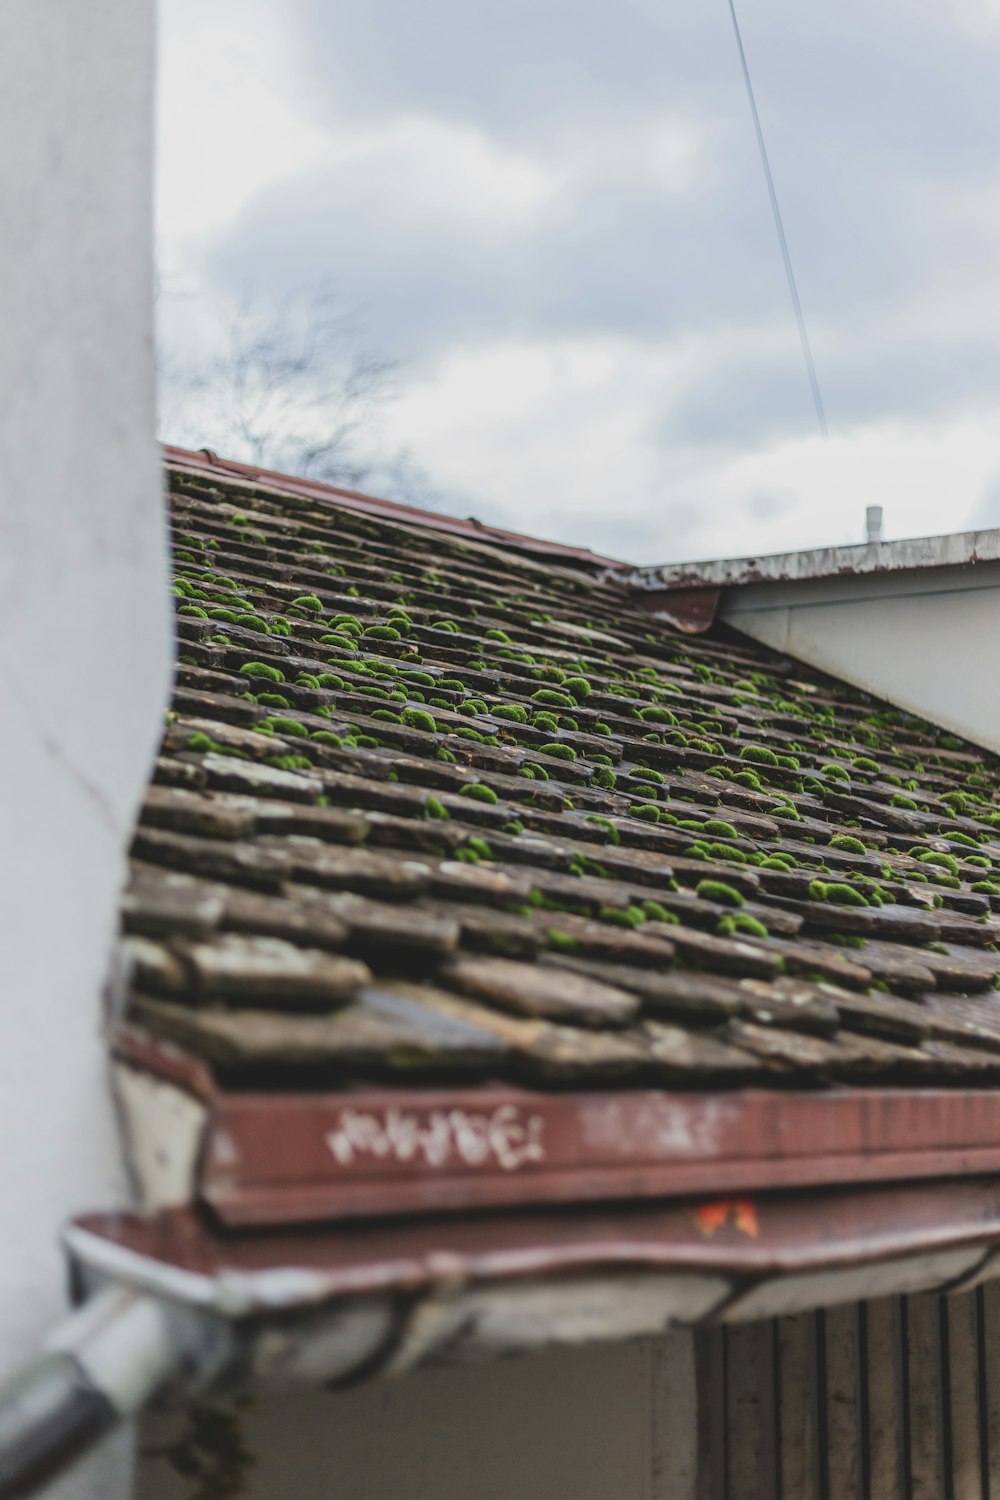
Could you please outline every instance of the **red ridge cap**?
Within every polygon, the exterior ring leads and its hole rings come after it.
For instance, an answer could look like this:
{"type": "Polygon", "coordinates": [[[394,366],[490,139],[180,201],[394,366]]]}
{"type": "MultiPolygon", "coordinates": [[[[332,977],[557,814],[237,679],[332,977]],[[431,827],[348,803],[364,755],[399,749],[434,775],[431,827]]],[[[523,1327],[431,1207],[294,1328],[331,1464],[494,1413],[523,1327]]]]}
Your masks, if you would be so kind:
{"type": "Polygon", "coordinates": [[[330,501],[349,509],[500,545],[512,549],[589,565],[595,568],[624,568],[628,565],[589,550],[532,537],[482,523],[472,518],[460,518],[343,488],[319,480],[299,477],[222,458],[211,449],[189,450],[165,444],[161,448],[165,462],[173,467],[200,470],[248,481],[261,480],[274,487],[311,498],[330,501]]]}

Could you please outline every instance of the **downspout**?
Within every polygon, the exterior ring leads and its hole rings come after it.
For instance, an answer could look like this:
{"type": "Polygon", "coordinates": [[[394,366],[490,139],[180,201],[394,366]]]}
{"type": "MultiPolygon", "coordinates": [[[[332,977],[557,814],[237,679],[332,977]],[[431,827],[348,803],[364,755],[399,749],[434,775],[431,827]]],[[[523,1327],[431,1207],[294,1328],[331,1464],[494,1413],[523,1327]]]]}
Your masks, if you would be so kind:
{"type": "Polygon", "coordinates": [[[232,1350],[231,1336],[220,1319],[118,1284],[104,1289],[56,1328],[37,1357],[23,1364],[0,1389],[0,1500],[18,1500],[35,1494],[45,1483],[86,1452],[117,1424],[137,1414],[172,1377],[182,1374],[196,1382],[219,1369],[232,1350]]]}

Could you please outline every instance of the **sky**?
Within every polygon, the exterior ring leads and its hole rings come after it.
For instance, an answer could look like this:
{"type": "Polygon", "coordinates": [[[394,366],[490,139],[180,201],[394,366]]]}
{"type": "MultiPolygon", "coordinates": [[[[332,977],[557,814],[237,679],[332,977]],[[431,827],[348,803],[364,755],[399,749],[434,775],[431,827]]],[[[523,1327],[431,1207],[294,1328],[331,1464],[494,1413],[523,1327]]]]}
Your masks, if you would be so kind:
{"type": "MultiPolygon", "coordinates": [[[[367,440],[381,452],[406,452],[412,499],[642,564],[777,551],[862,540],[866,505],[882,505],[888,538],[1000,525],[1000,0],[737,0],[743,36],[829,423],[829,439],[818,432],[725,0],[297,0],[160,0],[157,214],[160,343],[166,372],[209,359],[241,298],[275,311],[332,286],[362,353],[396,362],[396,379],[367,440]]],[[[242,456],[218,414],[173,402],[165,381],[160,435],[242,456]]]]}

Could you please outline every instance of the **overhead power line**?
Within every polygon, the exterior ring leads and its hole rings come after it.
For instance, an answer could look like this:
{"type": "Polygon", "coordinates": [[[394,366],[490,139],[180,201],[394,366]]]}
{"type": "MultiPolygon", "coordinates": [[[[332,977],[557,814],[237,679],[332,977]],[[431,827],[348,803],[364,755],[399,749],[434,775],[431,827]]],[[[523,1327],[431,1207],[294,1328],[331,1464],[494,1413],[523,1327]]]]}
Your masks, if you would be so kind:
{"type": "Polygon", "coordinates": [[[825,411],[779,205],[736,11],[734,0],[727,0],[732,21],[740,63],[745,85],[780,249],[819,427],[824,438],[829,437],[825,411]]]}

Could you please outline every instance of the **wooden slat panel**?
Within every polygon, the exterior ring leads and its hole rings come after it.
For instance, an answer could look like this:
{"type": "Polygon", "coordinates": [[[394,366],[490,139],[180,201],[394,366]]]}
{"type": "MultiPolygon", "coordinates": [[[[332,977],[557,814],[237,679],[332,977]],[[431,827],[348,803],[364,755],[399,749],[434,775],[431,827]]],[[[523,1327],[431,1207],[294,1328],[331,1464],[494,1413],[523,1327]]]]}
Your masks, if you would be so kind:
{"type": "Polygon", "coordinates": [[[868,1491],[873,1500],[906,1500],[901,1396],[902,1360],[900,1333],[899,1298],[881,1298],[865,1304],[867,1380],[869,1472],[868,1491]]]}
{"type": "Polygon", "coordinates": [[[776,1481],[775,1469],[774,1380],[773,1354],[774,1346],[774,1323],[767,1321],[734,1326],[726,1330],[727,1356],[727,1398],[728,1433],[727,1500],[774,1500],[776,1481]]]}
{"type": "Polygon", "coordinates": [[[651,1500],[698,1500],[698,1436],[700,1423],[707,1416],[699,1410],[699,1392],[695,1366],[695,1334],[690,1328],[680,1328],[653,1342],[650,1350],[652,1407],[652,1481],[651,1500]]]}
{"type": "Polygon", "coordinates": [[[978,1354],[978,1300],[974,1292],[955,1294],[944,1299],[948,1344],[948,1387],[947,1391],[951,1462],[950,1496],[955,1500],[983,1500],[980,1454],[980,1420],[978,1354]]]}
{"type": "Polygon", "coordinates": [[[937,1295],[921,1294],[906,1298],[906,1394],[909,1406],[909,1465],[910,1477],[909,1500],[945,1500],[944,1479],[944,1436],[941,1379],[940,1312],[937,1295]]]}
{"type": "Polygon", "coordinates": [[[826,1452],[827,1494],[830,1500],[860,1500],[862,1467],[861,1436],[859,1311],[857,1303],[828,1309],[823,1315],[825,1333],[826,1411],[826,1452]]]}
{"type": "Polygon", "coordinates": [[[985,1374],[985,1417],[987,1433],[989,1500],[1000,1500],[1000,1283],[991,1280],[982,1286],[981,1309],[983,1324],[983,1359],[985,1374]]]}
{"type": "Polygon", "coordinates": [[[816,1323],[816,1314],[809,1313],[779,1319],[777,1324],[778,1390],[778,1410],[777,1414],[779,1491],[782,1500],[819,1500],[816,1323]]]}
{"type": "Polygon", "coordinates": [[[697,1500],[725,1500],[728,1427],[726,1411],[726,1375],[725,1334],[721,1327],[708,1327],[695,1333],[695,1367],[699,1418],[697,1435],[698,1467],[697,1500]]]}

